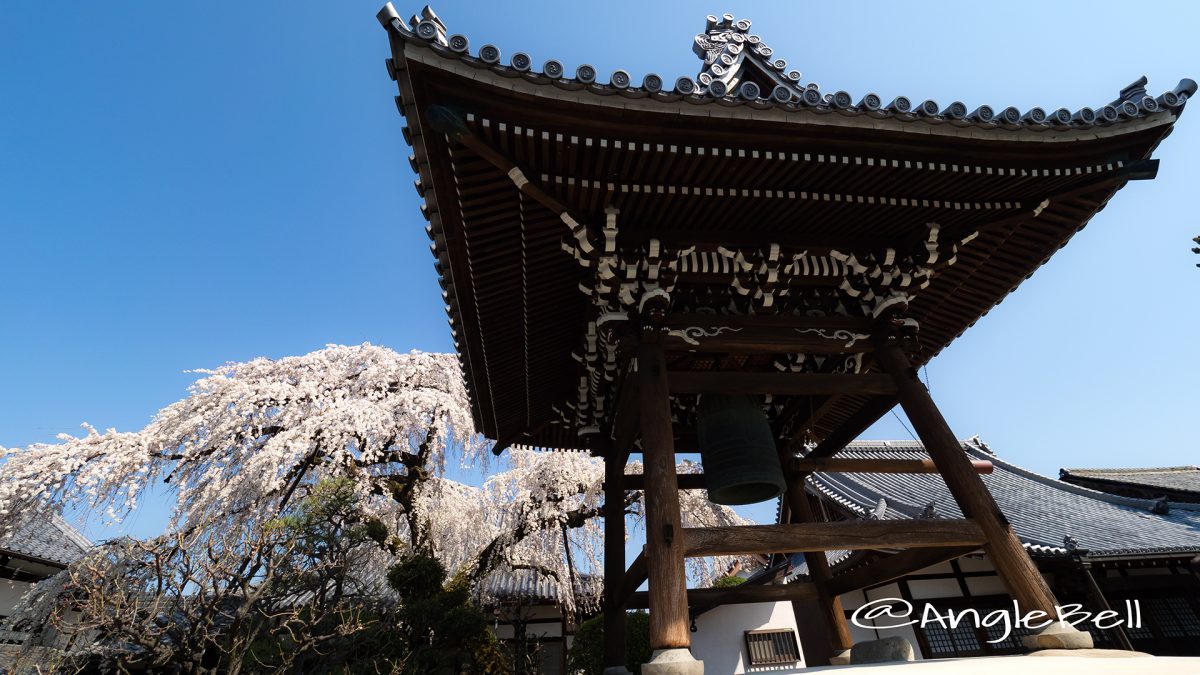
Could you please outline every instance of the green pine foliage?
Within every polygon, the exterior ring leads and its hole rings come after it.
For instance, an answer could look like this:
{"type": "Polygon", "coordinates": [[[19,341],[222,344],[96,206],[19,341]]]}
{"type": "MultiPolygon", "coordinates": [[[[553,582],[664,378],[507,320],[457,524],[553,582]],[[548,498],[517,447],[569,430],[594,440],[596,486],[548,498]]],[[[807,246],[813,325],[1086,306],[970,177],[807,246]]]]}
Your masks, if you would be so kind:
{"type": "MultiPolygon", "coordinates": [[[[567,658],[567,669],[569,673],[587,675],[603,675],[603,614],[599,614],[581,624],[575,636],[567,658]]],[[[640,611],[627,613],[626,626],[626,666],[630,672],[636,675],[640,672],[640,666],[649,661],[652,653],[649,638],[649,618],[647,613],[640,611]]]]}
{"type": "MultiPolygon", "coordinates": [[[[482,675],[506,675],[513,671],[509,655],[489,629],[488,620],[482,610],[471,602],[469,586],[460,579],[447,580],[447,571],[440,561],[425,555],[409,555],[388,569],[387,582],[396,595],[391,600],[345,598],[343,611],[325,612],[320,625],[307,629],[322,635],[346,635],[346,640],[327,640],[317,649],[307,649],[293,637],[297,631],[273,630],[257,643],[245,663],[249,672],[272,672],[285,664],[292,672],[369,673],[391,673],[397,675],[458,675],[463,672],[482,675]]],[[[306,579],[306,561],[327,559],[331,555],[363,545],[391,546],[387,529],[380,521],[359,516],[352,482],[336,478],[317,485],[295,512],[278,519],[270,526],[301,542],[295,573],[286,578],[306,579]]]]}

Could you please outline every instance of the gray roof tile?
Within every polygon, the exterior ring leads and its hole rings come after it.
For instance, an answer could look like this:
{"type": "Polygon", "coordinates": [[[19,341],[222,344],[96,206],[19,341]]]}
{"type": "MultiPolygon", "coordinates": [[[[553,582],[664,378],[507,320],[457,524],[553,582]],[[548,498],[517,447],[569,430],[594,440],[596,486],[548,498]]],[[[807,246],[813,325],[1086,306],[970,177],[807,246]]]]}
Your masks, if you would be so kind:
{"type": "Polygon", "coordinates": [[[7,536],[0,537],[0,555],[32,558],[51,562],[65,566],[78,559],[93,544],[58,514],[50,514],[45,516],[30,519],[7,536]]]}
{"type": "Polygon", "coordinates": [[[1115,101],[1073,112],[1060,108],[1051,112],[1035,107],[1023,113],[1018,109],[982,105],[969,112],[970,107],[956,101],[943,107],[932,101],[916,103],[901,95],[885,106],[877,94],[869,92],[857,98],[844,91],[824,92],[814,83],[801,84],[801,74],[776,55],[757,35],[750,32],[750,20],[737,20],[731,15],[708,17],[705,31],[694,38],[693,50],[704,62],[697,78],[680,77],[671,89],[658,74],[648,73],[639,87],[625,70],[619,70],[607,79],[588,64],[579,66],[572,77],[559,60],[547,60],[540,74],[532,69],[532,58],[524,52],[514,52],[507,66],[495,45],[482,45],[472,57],[468,37],[451,33],[429,6],[406,23],[389,3],[376,16],[382,25],[406,43],[424,46],[443,58],[510,77],[567,90],[583,90],[593,95],[672,101],[794,111],[896,119],[931,124],[951,124],[1001,130],[1031,129],[1060,131],[1123,123],[1168,111],[1178,112],[1196,91],[1196,83],[1189,78],[1157,97],[1148,96],[1144,77],[1122,89],[1115,101]],[[745,74],[752,69],[767,86],[763,87],[745,74]]]}
{"type": "MultiPolygon", "coordinates": [[[[1200,552],[1200,504],[1173,503],[1165,516],[1152,513],[1155,501],[1111,495],[1039,475],[996,457],[978,438],[961,442],[968,458],[993,461],[994,472],[981,477],[1020,538],[1034,555],[1065,555],[1064,538],[1069,536],[1093,555],[1180,552],[1200,552]]],[[[939,474],[814,473],[806,487],[811,492],[832,501],[860,517],[875,508],[881,497],[888,504],[884,519],[918,519],[927,504],[933,503],[938,518],[962,518],[962,514],[939,474]]],[[[889,458],[922,459],[929,457],[920,443],[909,441],[859,441],[850,444],[837,456],[851,458],[889,458]]]]}
{"type": "MultiPolygon", "coordinates": [[[[559,585],[554,579],[532,570],[498,570],[490,575],[484,583],[485,594],[501,600],[518,599],[552,602],[557,603],[559,599],[559,585]]],[[[602,578],[594,575],[584,574],[575,577],[576,600],[589,605],[597,601],[601,591],[602,578]]]]}
{"type": "Polygon", "coordinates": [[[1068,481],[1073,477],[1153,489],[1157,488],[1200,495],[1200,467],[1192,466],[1141,468],[1113,468],[1109,469],[1087,468],[1068,468],[1060,470],[1060,478],[1068,481]]]}

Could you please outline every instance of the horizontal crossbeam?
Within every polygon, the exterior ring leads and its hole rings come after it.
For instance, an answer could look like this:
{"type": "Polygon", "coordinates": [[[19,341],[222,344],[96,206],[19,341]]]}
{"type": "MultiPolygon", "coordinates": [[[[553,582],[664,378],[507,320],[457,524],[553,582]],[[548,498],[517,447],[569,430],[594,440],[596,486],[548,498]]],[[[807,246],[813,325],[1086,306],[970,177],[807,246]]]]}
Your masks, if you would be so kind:
{"type": "MultiPolygon", "coordinates": [[[[677,474],[676,477],[678,490],[693,490],[706,489],[705,476],[701,473],[692,473],[690,474],[677,474]]],[[[637,491],[645,490],[645,482],[643,474],[625,474],[623,485],[626,490],[637,491]]]]}
{"type": "MultiPolygon", "coordinates": [[[[878,459],[836,458],[801,458],[793,461],[789,467],[789,473],[798,474],[813,472],[838,473],[863,473],[914,474],[939,473],[932,460],[878,459]]],[[[683,473],[676,476],[678,489],[685,490],[707,489],[706,480],[704,473],[683,473]]],[[[636,491],[645,489],[644,475],[640,474],[625,474],[623,489],[636,491]]],[[[970,462],[978,474],[991,474],[994,469],[993,463],[984,459],[970,462]]]]}
{"type": "Polygon", "coordinates": [[[832,595],[838,595],[870,586],[884,583],[907,575],[929,566],[955,559],[974,551],[976,547],[954,547],[950,548],[913,548],[888,556],[884,559],[857,567],[842,574],[836,574],[827,585],[825,591],[832,595]]]}
{"type": "Polygon", "coordinates": [[[868,332],[852,332],[839,329],[810,328],[796,329],[765,327],[751,327],[735,328],[718,321],[710,321],[671,329],[666,336],[666,347],[671,350],[707,353],[757,354],[761,353],[850,354],[869,352],[875,348],[868,332]]]}
{"type": "MultiPolygon", "coordinates": [[[[803,472],[850,473],[898,473],[902,474],[939,473],[938,469],[932,460],[924,459],[888,459],[828,458],[800,458],[791,462],[790,467],[793,471],[803,472]]],[[[970,462],[978,474],[991,474],[994,468],[993,462],[984,460],[978,460],[970,462]]]]}
{"type": "Polygon", "coordinates": [[[672,394],[698,394],[718,392],[728,394],[759,395],[763,394],[784,395],[822,395],[845,394],[884,395],[894,394],[897,388],[890,376],[878,374],[761,373],[695,371],[674,371],[669,374],[669,389],[672,394]]]}
{"type": "Polygon", "coordinates": [[[693,528],[683,528],[684,555],[688,557],[723,555],[739,555],[838,550],[864,550],[873,549],[982,546],[986,541],[977,523],[966,519],[938,519],[934,520],[862,520],[821,523],[693,528]]]}
{"type": "MultiPolygon", "coordinates": [[[[817,597],[816,587],[807,581],[798,583],[762,585],[757,584],[720,588],[688,589],[687,593],[688,605],[692,607],[710,607],[722,605],[803,600],[817,597]]],[[[644,609],[648,607],[648,592],[636,592],[630,599],[627,609],[644,609]]]]}

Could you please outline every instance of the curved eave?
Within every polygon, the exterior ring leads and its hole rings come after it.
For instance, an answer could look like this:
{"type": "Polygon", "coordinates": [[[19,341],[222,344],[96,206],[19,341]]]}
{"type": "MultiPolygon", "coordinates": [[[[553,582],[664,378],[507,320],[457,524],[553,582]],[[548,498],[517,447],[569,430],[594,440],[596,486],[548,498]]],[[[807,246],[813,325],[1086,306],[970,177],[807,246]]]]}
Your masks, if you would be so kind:
{"type": "Polygon", "coordinates": [[[1177,107],[1161,106],[1154,110],[1139,108],[1134,115],[1121,113],[1115,121],[1087,123],[1077,121],[1037,123],[1024,118],[1015,123],[898,112],[884,108],[872,110],[857,106],[838,107],[826,102],[811,106],[801,102],[780,102],[767,98],[748,100],[731,96],[718,97],[705,93],[684,94],[674,90],[653,92],[641,87],[622,87],[566,77],[553,78],[545,74],[498,63],[488,63],[466,52],[457,52],[434,40],[423,40],[405,26],[398,17],[383,21],[392,42],[394,69],[404,70],[407,61],[417,62],[476,83],[536,98],[618,110],[639,111],[694,118],[746,120],[836,128],[870,129],[886,132],[1004,141],[1063,142],[1105,138],[1174,122],[1185,105],[1182,101],[1177,107]]]}
{"type": "MultiPolygon", "coordinates": [[[[996,156],[1052,158],[1074,154],[1080,147],[1127,147],[1130,159],[1148,158],[1159,141],[1167,136],[1182,109],[1140,114],[1108,124],[1001,124],[910,115],[774,102],[762,99],[752,101],[614,87],[520,71],[512,67],[488,63],[466,53],[458,53],[437,42],[420,39],[397,18],[381,15],[393,51],[387,66],[400,91],[396,104],[408,123],[404,138],[413,147],[412,165],[420,178],[416,187],[426,202],[423,206],[456,347],[461,360],[477,429],[505,445],[515,442],[547,447],[580,448],[582,440],[556,426],[547,427],[529,410],[518,433],[513,420],[497,419],[493,398],[506,396],[504,385],[487,382],[486,368],[473,367],[483,353],[469,348],[463,338],[478,331],[472,297],[459,297],[460,284],[448,251],[447,236],[456,236],[442,227],[442,209],[450,209],[448,220],[453,223],[456,204],[439,204],[437,185],[446,185],[451,176],[431,164],[430,153],[443,143],[439,138],[427,139],[416,91],[434,88],[444,96],[528,110],[530,115],[553,115],[585,125],[598,118],[645,130],[689,128],[732,137],[750,129],[763,138],[818,138],[831,143],[884,144],[916,148],[934,145],[964,159],[984,150],[996,156]]],[[[1093,193],[1061,214],[1055,204],[1045,214],[1072,223],[1066,238],[1055,242],[1028,272],[1032,273],[1093,216],[1117,190],[1118,186],[1093,193]]],[[[969,319],[938,329],[946,336],[925,346],[913,361],[919,365],[929,360],[1008,295],[1027,275],[1023,272],[1004,283],[969,319]]],[[[826,433],[867,403],[859,397],[846,397],[832,408],[828,424],[817,424],[816,432],[826,433]]],[[[945,298],[932,296],[924,301],[935,309],[945,298]]],[[[981,263],[960,262],[963,273],[981,263]]]]}

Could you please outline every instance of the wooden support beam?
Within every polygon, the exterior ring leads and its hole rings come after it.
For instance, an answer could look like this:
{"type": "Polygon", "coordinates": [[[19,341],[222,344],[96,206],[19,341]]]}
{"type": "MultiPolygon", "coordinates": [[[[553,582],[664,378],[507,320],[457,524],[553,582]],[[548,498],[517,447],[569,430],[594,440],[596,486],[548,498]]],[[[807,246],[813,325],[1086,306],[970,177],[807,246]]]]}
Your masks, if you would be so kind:
{"type": "Polygon", "coordinates": [[[738,329],[745,328],[760,328],[785,331],[818,329],[832,331],[842,330],[854,333],[871,334],[875,326],[875,320],[867,318],[834,316],[812,317],[789,314],[772,315],[768,314],[737,314],[719,315],[699,313],[674,312],[667,315],[664,324],[669,330],[684,329],[690,326],[721,326],[738,329]]]}
{"type": "Polygon", "coordinates": [[[674,314],[668,317],[666,343],[667,349],[702,352],[741,353],[794,353],[839,354],[869,352],[875,348],[871,337],[873,326],[871,320],[862,318],[749,315],[674,314]]]}
{"type": "Polygon", "coordinates": [[[644,342],[637,349],[641,431],[646,485],[645,496],[646,553],[649,565],[649,633],[651,648],[657,650],[690,647],[690,637],[686,590],[682,528],[676,480],[670,393],[664,349],[661,343],[644,342]]]}
{"type": "Polygon", "coordinates": [[[620,587],[620,605],[627,609],[629,600],[637,590],[648,579],[648,565],[644,549],[634,560],[627,570],[623,571],[620,587]]]}
{"type": "MultiPolygon", "coordinates": [[[[722,248],[763,248],[764,238],[761,231],[755,228],[748,228],[744,230],[730,229],[715,235],[710,233],[632,226],[622,229],[617,238],[623,244],[639,245],[653,238],[661,241],[664,246],[680,249],[694,246],[697,251],[716,251],[722,248]]],[[[895,239],[882,239],[878,236],[814,238],[810,233],[789,233],[790,227],[771,227],[772,233],[766,240],[786,248],[806,251],[810,255],[826,255],[835,251],[843,253],[869,251],[881,251],[887,248],[898,249],[907,240],[895,239]]]]}
{"type": "MultiPolygon", "coordinates": [[[[676,474],[677,489],[681,490],[691,490],[706,489],[705,476],[701,473],[696,473],[692,474],[676,474]]],[[[635,491],[644,490],[645,482],[644,480],[645,476],[641,474],[628,474],[624,476],[624,489],[635,491]]]]}
{"type": "Polygon", "coordinates": [[[712,392],[731,394],[817,395],[850,394],[885,395],[895,393],[895,384],[886,375],[872,374],[825,374],[762,372],[672,371],[669,376],[670,390],[673,394],[700,394],[712,392]]]}
{"type": "Polygon", "coordinates": [[[721,326],[710,323],[674,331],[666,336],[666,348],[675,351],[704,352],[731,354],[769,354],[792,353],[821,354],[849,354],[873,351],[873,346],[868,334],[852,334],[839,331],[828,331],[813,329],[813,333],[787,332],[771,328],[754,328],[736,329],[730,332],[720,331],[721,326]]]}
{"type": "MultiPolygon", "coordinates": [[[[803,600],[814,598],[817,592],[813,584],[806,582],[799,582],[790,584],[752,585],[746,584],[725,588],[687,589],[687,602],[690,607],[711,607],[730,604],[743,604],[803,600]]],[[[637,592],[631,598],[628,605],[629,609],[639,609],[648,607],[649,594],[645,592],[637,592]]]]}
{"type": "MultiPolygon", "coordinates": [[[[838,594],[832,593],[828,590],[828,585],[832,577],[825,551],[805,552],[805,558],[810,574],[817,588],[817,605],[823,618],[827,632],[830,653],[823,656],[822,661],[828,662],[828,656],[839,653],[853,646],[853,641],[838,594]]],[[[804,524],[810,524],[818,522],[805,491],[806,473],[799,473],[790,478],[785,496],[786,502],[786,519],[782,522],[798,522],[804,524]]]]}
{"type": "Polygon", "coordinates": [[[637,433],[640,416],[639,378],[634,373],[627,371],[617,388],[615,409],[613,423],[613,452],[624,464],[632,450],[637,433]]]}
{"type": "MultiPolygon", "coordinates": [[[[1059,204],[1080,196],[1121,185],[1131,180],[1153,180],[1157,175],[1159,159],[1142,159],[1128,162],[1122,167],[1110,172],[1096,174],[1091,178],[1065,191],[1045,197],[1044,201],[1048,201],[1050,205],[1059,204]]],[[[972,232],[984,233],[992,232],[1034,220],[1043,212],[1045,206],[1035,197],[1026,201],[1034,207],[1012,216],[1003,217],[982,225],[970,226],[964,225],[948,228],[940,234],[943,239],[960,239],[972,232]]],[[[900,247],[919,245],[919,241],[914,238],[900,247]]]]}
{"type": "Polygon", "coordinates": [[[952,547],[950,548],[916,548],[904,550],[880,560],[834,576],[827,587],[828,592],[839,595],[866,587],[884,583],[907,575],[929,566],[955,559],[977,550],[979,547],[952,547]]]}
{"type": "MultiPolygon", "coordinates": [[[[904,474],[931,473],[939,473],[938,468],[932,460],[880,459],[834,458],[805,458],[792,459],[786,466],[792,471],[804,472],[849,473],[900,473],[904,474]]],[[[991,474],[994,468],[993,462],[984,460],[970,461],[974,472],[981,474],[991,474]]]]}
{"type": "Polygon", "coordinates": [[[845,420],[837,429],[825,437],[807,456],[812,458],[830,456],[841,450],[895,406],[897,402],[895,395],[875,397],[861,406],[858,411],[845,420]]]}
{"type": "Polygon", "coordinates": [[[605,458],[604,513],[604,631],[603,666],[608,667],[624,666],[626,662],[626,614],[623,607],[622,582],[625,572],[625,490],[623,485],[625,464],[622,453],[614,452],[605,458]]]}
{"type": "Polygon", "coordinates": [[[919,378],[897,340],[893,338],[880,338],[876,354],[877,360],[893,378],[897,386],[899,400],[928,453],[937,465],[946,484],[963,514],[974,521],[985,536],[985,549],[1013,598],[1017,600],[1023,612],[1038,610],[1054,616],[1057,602],[1045,579],[1031,560],[989,491],[972,466],[962,447],[919,378]]]}
{"type": "Polygon", "coordinates": [[[683,529],[684,555],[688,557],[719,555],[740,555],[837,550],[857,550],[894,548],[979,546],[985,542],[984,534],[975,522],[965,519],[939,519],[935,520],[862,520],[815,523],[727,527],[687,528],[683,529]]]}
{"type": "Polygon", "coordinates": [[[425,117],[432,129],[467,147],[480,157],[510,177],[518,189],[557,215],[565,214],[577,223],[586,222],[570,213],[566,205],[542,186],[540,181],[535,180],[536,174],[527,173],[507,156],[477,135],[468,127],[462,115],[449,107],[434,103],[425,109],[425,117]]]}
{"type": "MultiPolygon", "coordinates": [[[[838,458],[794,458],[784,462],[789,475],[795,475],[814,472],[837,473],[889,473],[916,474],[939,473],[933,460],[875,459],[838,458]]],[[[676,475],[677,489],[682,490],[696,490],[707,489],[704,473],[684,473],[676,475]]],[[[645,489],[645,476],[641,474],[625,474],[623,478],[623,490],[638,491],[645,489]]],[[[985,460],[976,460],[971,462],[972,467],[978,474],[991,474],[994,469],[993,463],[985,460]]]]}
{"type": "MultiPolygon", "coordinates": [[[[1090,563],[1076,559],[1077,563],[1084,575],[1089,595],[1092,601],[1100,611],[1112,612],[1111,608],[1102,590],[1098,584],[1092,572],[1090,563]]],[[[1113,628],[1109,630],[1123,650],[1134,651],[1135,650],[1122,624],[1118,622],[1113,628]]]]}
{"type": "Polygon", "coordinates": [[[824,418],[837,410],[844,401],[843,396],[827,396],[820,400],[819,405],[815,404],[814,397],[789,397],[784,409],[777,417],[773,430],[779,441],[780,450],[790,455],[802,451],[807,452],[806,443],[811,440],[810,431],[819,426],[824,418]]]}

